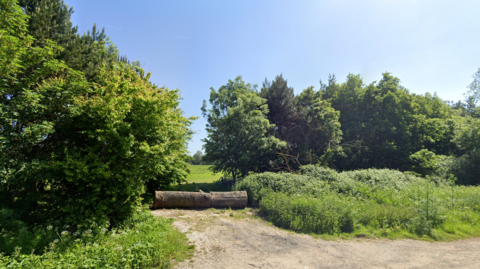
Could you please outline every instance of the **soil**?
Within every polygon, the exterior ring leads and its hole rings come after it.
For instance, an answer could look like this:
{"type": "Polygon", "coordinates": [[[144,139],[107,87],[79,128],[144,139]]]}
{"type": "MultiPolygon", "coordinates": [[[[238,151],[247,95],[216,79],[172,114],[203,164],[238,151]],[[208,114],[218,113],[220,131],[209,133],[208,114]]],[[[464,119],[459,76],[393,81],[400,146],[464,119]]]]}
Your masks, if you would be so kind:
{"type": "Polygon", "coordinates": [[[340,240],[330,241],[316,238],[309,235],[295,233],[280,229],[257,217],[255,210],[179,210],[162,209],[151,212],[156,216],[163,216],[169,218],[175,218],[173,224],[177,229],[186,234],[191,243],[195,245],[195,252],[192,258],[176,264],[175,268],[297,268],[305,269],[322,268],[480,268],[480,238],[449,242],[430,242],[411,240],[366,239],[340,240]]]}

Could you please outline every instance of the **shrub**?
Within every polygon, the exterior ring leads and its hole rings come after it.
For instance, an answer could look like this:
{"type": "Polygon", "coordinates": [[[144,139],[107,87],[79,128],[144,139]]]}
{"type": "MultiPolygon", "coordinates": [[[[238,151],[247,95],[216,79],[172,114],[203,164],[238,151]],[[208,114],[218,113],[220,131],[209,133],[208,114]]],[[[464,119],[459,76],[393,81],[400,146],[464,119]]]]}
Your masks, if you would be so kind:
{"type": "Polygon", "coordinates": [[[0,254],[0,268],[122,268],[169,268],[172,259],[183,259],[189,252],[189,247],[185,236],[173,228],[168,220],[155,217],[148,211],[144,210],[136,212],[129,218],[120,224],[118,228],[107,231],[106,227],[95,225],[88,227],[53,227],[49,226],[45,229],[36,229],[33,237],[48,238],[52,239],[38,255],[29,252],[32,247],[33,242],[24,241],[22,245],[17,245],[13,253],[7,256],[0,254]]]}
{"type": "Polygon", "coordinates": [[[292,194],[306,194],[318,196],[328,191],[328,182],[322,181],[309,176],[303,175],[284,173],[278,173],[266,172],[264,173],[251,175],[242,180],[235,185],[233,189],[247,191],[249,202],[249,204],[257,206],[262,198],[263,195],[262,190],[267,189],[277,192],[282,192],[292,194]]]}
{"type": "Polygon", "coordinates": [[[353,216],[345,201],[336,196],[332,195],[325,196],[320,199],[311,198],[303,196],[291,196],[283,193],[268,192],[264,196],[260,203],[260,212],[266,215],[268,220],[272,221],[277,226],[298,231],[310,233],[310,232],[322,234],[334,234],[344,232],[352,232],[354,228],[354,223],[353,216]]]}
{"type": "Polygon", "coordinates": [[[423,178],[393,170],[383,169],[369,169],[337,173],[332,169],[309,165],[300,168],[301,174],[276,173],[266,173],[250,175],[235,185],[235,189],[247,191],[251,204],[258,205],[267,219],[277,226],[302,232],[325,234],[349,233],[368,230],[379,236],[387,236],[391,233],[405,232],[414,236],[429,236],[435,239],[440,239],[444,236],[448,237],[464,235],[466,229],[472,235],[480,231],[480,227],[475,220],[480,219],[479,208],[478,189],[456,186],[438,182],[432,182],[429,177],[423,178]]]}
{"type": "Polygon", "coordinates": [[[337,177],[337,172],[334,170],[330,168],[321,166],[309,165],[305,165],[300,167],[299,172],[300,174],[315,178],[315,179],[320,180],[331,182],[336,181],[337,177]]]}

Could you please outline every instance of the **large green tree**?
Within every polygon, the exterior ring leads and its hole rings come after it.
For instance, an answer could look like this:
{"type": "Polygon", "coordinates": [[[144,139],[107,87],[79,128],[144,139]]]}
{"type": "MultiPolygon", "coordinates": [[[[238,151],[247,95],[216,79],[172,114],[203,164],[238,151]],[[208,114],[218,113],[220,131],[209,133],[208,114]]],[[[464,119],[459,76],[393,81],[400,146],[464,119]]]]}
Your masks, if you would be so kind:
{"type": "Polygon", "coordinates": [[[265,80],[259,95],[266,99],[269,111],[267,115],[269,122],[275,126],[270,132],[279,139],[286,142],[286,146],[281,148],[273,153],[269,157],[274,165],[273,170],[280,170],[295,171],[302,164],[317,164],[330,165],[334,155],[341,152],[339,145],[342,136],[338,119],[340,114],[333,109],[328,101],[321,100],[321,93],[313,90],[313,87],[306,89],[297,96],[295,96],[293,88],[288,86],[287,82],[282,75],[276,77],[274,81],[265,80]]]}
{"type": "Polygon", "coordinates": [[[270,82],[266,78],[260,92],[260,97],[264,98],[268,107],[268,113],[267,117],[271,123],[275,126],[271,131],[273,135],[281,140],[287,140],[289,135],[289,131],[292,127],[292,120],[296,117],[295,96],[293,88],[288,86],[287,81],[280,75],[270,82]]]}
{"type": "Polygon", "coordinates": [[[311,164],[332,165],[334,155],[341,154],[342,150],[340,144],[342,137],[342,133],[339,120],[340,113],[333,108],[329,102],[321,99],[320,91],[314,91],[312,86],[301,92],[296,98],[296,116],[292,123],[291,133],[288,141],[291,146],[292,155],[296,156],[300,164],[311,164]]]}
{"type": "Polygon", "coordinates": [[[233,180],[246,176],[251,171],[259,172],[267,169],[271,166],[268,156],[279,147],[286,145],[268,132],[275,127],[267,120],[268,109],[265,99],[261,98],[250,84],[245,83],[240,76],[233,80],[229,80],[227,84],[220,87],[217,91],[211,87],[209,103],[211,107],[207,108],[206,101],[202,107],[202,112],[207,121],[207,137],[203,140],[205,152],[204,160],[213,164],[212,168],[213,172],[221,172],[232,175],[233,180]]]}
{"type": "Polygon", "coordinates": [[[405,170],[410,170],[413,164],[410,155],[425,148],[439,155],[448,155],[455,151],[455,145],[450,141],[454,138],[452,115],[450,107],[439,98],[432,94],[418,95],[412,94],[400,84],[400,80],[389,73],[384,73],[381,81],[366,86],[358,75],[348,75],[346,82],[340,84],[335,81],[330,81],[323,91],[322,98],[331,102],[333,107],[340,112],[340,121],[344,137],[342,144],[347,157],[338,156],[337,163],[339,169],[378,168],[389,168],[405,170]]]}
{"type": "Polygon", "coordinates": [[[186,175],[186,144],[192,133],[189,128],[192,118],[185,118],[178,107],[180,98],[177,90],[171,90],[154,86],[138,65],[119,62],[101,65],[94,81],[88,81],[82,72],[73,69],[57,58],[63,49],[50,40],[46,40],[44,44],[34,46],[27,30],[27,17],[14,0],[0,0],[0,55],[6,56],[0,60],[0,179],[0,205],[15,209],[20,219],[29,222],[37,222],[47,218],[78,224],[95,218],[99,221],[119,220],[129,215],[136,207],[145,191],[152,193],[161,186],[184,179],[186,175]]]}

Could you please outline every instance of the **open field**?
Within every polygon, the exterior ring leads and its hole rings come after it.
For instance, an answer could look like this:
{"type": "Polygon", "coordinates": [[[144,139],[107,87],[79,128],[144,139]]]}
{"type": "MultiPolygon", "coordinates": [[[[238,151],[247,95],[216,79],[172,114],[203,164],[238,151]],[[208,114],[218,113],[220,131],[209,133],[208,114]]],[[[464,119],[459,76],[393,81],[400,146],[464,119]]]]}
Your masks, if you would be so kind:
{"type": "Polygon", "coordinates": [[[188,183],[210,183],[218,180],[223,175],[219,173],[218,173],[214,175],[209,169],[210,165],[189,165],[188,169],[190,170],[190,174],[186,179],[188,183]]]}
{"type": "Polygon", "coordinates": [[[186,183],[171,185],[164,190],[171,191],[197,191],[201,190],[206,192],[215,191],[230,191],[231,189],[230,187],[222,186],[219,181],[221,174],[214,175],[209,169],[210,165],[189,165],[190,174],[186,177],[186,183]]]}

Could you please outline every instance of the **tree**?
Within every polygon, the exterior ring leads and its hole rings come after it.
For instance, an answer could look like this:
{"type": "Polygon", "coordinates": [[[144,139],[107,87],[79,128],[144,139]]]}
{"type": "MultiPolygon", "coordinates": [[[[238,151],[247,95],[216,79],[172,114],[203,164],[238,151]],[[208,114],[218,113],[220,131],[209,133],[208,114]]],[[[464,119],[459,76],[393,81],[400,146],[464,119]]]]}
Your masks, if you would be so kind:
{"type": "Polygon", "coordinates": [[[423,149],[429,150],[438,155],[449,155],[455,151],[455,146],[451,141],[454,135],[451,108],[437,96],[429,94],[421,95],[411,94],[400,84],[400,80],[389,73],[384,73],[381,82],[364,85],[363,80],[357,75],[349,74],[345,83],[339,84],[334,81],[329,83],[322,92],[322,98],[331,102],[333,107],[340,112],[340,120],[343,137],[342,145],[347,156],[338,155],[337,166],[341,170],[365,168],[389,168],[405,170],[410,170],[413,164],[411,155],[423,149]]]}
{"type": "Polygon", "coordinates": [[[286,144],[268,133],[274,126],[267,120],[268,109],[265,99],[261,98],[250,84],[246,84],[239,75],[235,80],[229,80],[227,84],[220,87],[217,92],[212,87],[209,100],[211,108],[207,109],[206,100],[201,108],[203,115],[207,120],[207,137],[203,139],[205,152],[204,160],[213,164],[212,168],[213,172],[221,172],[230,174],[234,180],[245,176],[251,171],[259,172],[270,168],[268,156],[278,148],[286,144]]]}
{"type": "Polygon", "coordinates": [[[480,184],[480,119],[468,117],[468,118],[459,119],[457,122],[456,135],[454,140],[460,150],[454,162],[453,172],[458,179],[458,183],[468,185],[476,185],[480,184]]]}
{"type": "Polygon", "coordinates": [[[267,118],[269,119],[270,123],[275,125],[271,132],[276,137],[282,140],[287,140],[289,130],[292,126],[292,119],[296,116],[295,105],[295,95],[292,87],[288,87],[287,82],[282,75],[278,75],[273,82],[269,82],[266,78],[259,96],[267,100],[268,112],[267,118]]]}
{"type": "Polygon", "coordinates": [[[313,87],[309,87],[301,92],[296,98],[296,106],[297,116],[293,122],[293,126],[290,137],[289,144],[292,145],[292,154],[298,156],[302,164],[311,164],[332,165],[332,155],[341,154],[342,150],[340,144],[342,137],[339,120],[340,113],[331,107],[329,102],[321,99],[321,93],[313,90],[313,87]]]}
{"type": "Polygon", "coordinates": [[[146,190],[151,193],[161,186],[184,179],[186,175],[186,144],[192,133],[189,127],[194,118],[185,118],[179,107],[179,91],[156,87],[149,80],[150,74],[144,75],[144,71],[137,65],[118,62],[113,65],[103,65],[98,69],[95,81],[87,81],[83,73],[73,69],[57,58],[62,49],[54,41],[46,40],[43,46],[32,46],[32,39],[26,32],[26,16],[13,0],[0,0],[0,18],[8,22],[0,24],[0,55],[9,56],[0,60],[0,182],[0,205],[15,209],[21,220],[34,223],[46,218],[72,224],[81,224],[97,218],[96,222],[121,220],[132,213],[136,208],[146,190]]]}
{"type": "Polygon", "coordinates": [[[196,165],[201,164],[202,160],[203,154],[201,151],[197,151],[193,156],[193,158],[192,163],[196,165]]]}
{"type": "Polygon", "coordinates": [[[82,71],[89,82],[95,80],[101,65],[111,65],[115,62],[120,60],[124,62],[129,62],[125,57],[119,57],[117,47],[111,42],[105,33],[105,29],[98,31],[94,23],[92,30],[82,35],[77,33],[78,27],[72,27],[71,16],[74,12],[73,8],[68,6],[61,0],[20,0],[19,3],[29,17],[28,22],[28,34],[35,38],[33,46],[40,47],[45,46],[49,40],[64,48],[60,53],[56,54],[56,59],[64,61],[70,67],[76,70],[82,71]]]}
{"type": "Polygon", "coordinates": [[[469,115],[478,118],[480,118],[480,67],[478,70],[473,76],[474,79],[470,85],[468,86],[469,90],[465,95],[466,111],[467,109],[469,115]]]}

